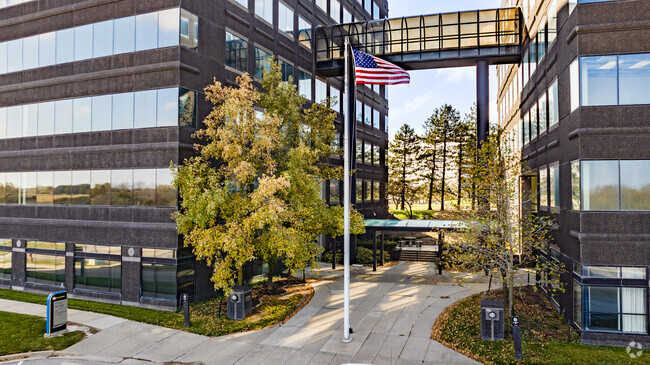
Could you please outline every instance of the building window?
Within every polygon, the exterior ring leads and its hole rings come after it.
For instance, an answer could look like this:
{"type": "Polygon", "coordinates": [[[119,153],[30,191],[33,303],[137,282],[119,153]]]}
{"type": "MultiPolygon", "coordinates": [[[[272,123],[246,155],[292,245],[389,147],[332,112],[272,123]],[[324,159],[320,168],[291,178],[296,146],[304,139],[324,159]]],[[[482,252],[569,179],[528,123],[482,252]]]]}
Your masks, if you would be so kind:
{"type": "Polygon", "coordinates": [[[180,44],[187,47],[195,49],[199,46],[198,45],[199,21],[197,16],[188,12],[187,10],[181,9],[180,36],[180,44]]]}
{"type": "Polygon", "coordinates": [[[273,24],[273,0],[255,0],[255,14],[263,19],[269,23],[273,24]]]}
{"type": "Polygon", "coordinates": [[[353,20],[352,17],[351,13],[344,7],[343,10],[343,23],[352,23],[353,20]]]}
{"type": "Polygon", "coordinates": [[[550,193],[549,200],[549,204],[551,208],[560,208],[560,184],[559,169],[559,165],[549,167],[549,189],[550,193]]]}
{"type": "Polygon", "coordinates": [[[620,160],[621,204],[621,210],[631,211],[650,210],[650,160],[620,160]]]}
{"type": "Polygon", "coordinates": [[[0,123],[0,140],[6,137],[13,138],[84,132],[172,126],[177,125],[195,127],[196,121],[195,109],[196,105],[195,92],[177,88],[161,89],[79,98],[0,108],[0,123]],[[13,123],[5,123],[9,119],[13,123]]]}
{"type": "Polygon", "coordinates": [[[290,63],[286,61],[280,59],[278,62],[280,66],[281,70],[282,78],[283,81],[288,82],[294,78],[294,66],[290,63]]]}
{"type": "Polygon", "coordinates": [[[0,279],[11,280],[12,264],[12,239],[0,239],[0,279]]]}
{"type": "Polygon", "coordinates": [[[548,39],[547,39],[549,47],[551,46],[556,38],[557,34],[557,0],[553,0],[549,6],[547,13],[547,21],[548,25],[547,34],[548,39]]]}
{"type": "Polygon", "coordinates": [[[572,202],[572,210],[580,210],[580,200],[581,202],[580,195],[580,161],[576,160],[571,162],[571,180],[572,202]]]}
{"type": "Polygon", "coordinates": [[[323,12],[327,13],[327,0],[315,0],[316,4],[323,12]]]}
{"type": "Polygon", "coordinates": [[[530,120],[531,140],[537,138],[538,134],[538,124],[537,103],[534,103],[531,108],[530,110],[529,119],[530,120]]]}
{"type": "Polygon", "coordinates": [[[301,45],[311,50],[312,36],[312,27],[310,23],[306,21],[303,17],[299,16],[298,19],[298,39],[301,45]]]}
{"type": "Polygon", "coordinates": [[[378,110],[374,109],[373,110],[372,128],[380,128],[380,113],[378,110]]]}
{"type": "Polygon", "coordinates": [[[363,103],[361,103],[358,99],[356,102],[356,122],[362,124],[363,122],[363,103]]]}
{"type": "Polygon", "coordinates": [[[585,330],[594,331],[605,331],[635,333],[647,333],[646,322],[646,288],[595,286],[585,286],[585,330]]]}
{"type": "Polygon", "coordinates": [[[369,202],[373,201],[372,192],[372,181],[370,180],[363,180],[364,200],[364,201],[369,202]]]}
{"type": "Polygon", "coordinates": [[[593,57],[580,57],[581,99],[581,106],[607,105],[617,105],[617,60],[616,56],[595,56],[593,57]]]}
{"type": "Polygon", "coordinates": [[[309,100],[311,100],[311,80],[312,80],[311,76],[308,72],[298,69],[298,88],[300,95],[304,97],[309,100]]]}
{"type": "Polygon", "coordinates": [[[173,178],[172,173],[168,168],[161,169],[105,170],[50,171],[11,173],[0,173],[0,189],[1,197],[0,202],[4,204],[25,204],[48,205],[54,204],[81,205],[118,205],[122,206],[141,205],[175,207],[177,193],[171,182],[173,178]]]}
{"type": "Polygon", "coordinates": [[[254,47],[255,55],[255,59],[254,76],[259,79],[262,79],[265,71],[270,73],[272,56],[269,52],[257,47],[254,47]]]}
{"type": "Polygon", "coordinates": [[[364,0],[364,7],[366,11],[371,18],[372,18],[372,8],[373,0],[364,0]]]}
{"type": "Polygon", "coordinates": [[[172,300],[176,299],[176,266],[169,264],[147,263],[143,262],[141,265],[142,273],[141,296],[155,298],[172,300]]]}
{"type": "Polygon", "coordinates": [[[583,288],[578,282],[574,281],[573,284],[573,320],[576,325],[581,329],[584,327],[582,322],[583,316],[583,311],[582,307],[583,303],[582,298],[582,294],[583,288]]]}
{"type": "Polygon", "coordinates": [[[582,199],[582,210],[597,210],[606,211],[619,210],[620,205],[619,198],[619,161],[582,161],[581,173],[582,199]]]}
{"type": "Polygon", "coordinates": [[[30,283],[60,287],[65,287],[65,243],[49,242],[28,241],[26,245],[26,282],[30,283]]]}
{"type": "Polygon", "coordinates": [[[225,65],[241,72],[246,72],[247,70],[248,43],[243,39],[238,37],[227,31],[226,30],[225,55],[225,65]]]}
{"type": "Polygon", "coordinates": [[[94,291],[120,293],[121,291],[121,263],[120,259],[121,251],[120,247],[101,246],[93,245],[79,245],[75,244],[75,269],[75,288],[94,291]]]}
{"type": "Polygon", "coordinates": [[[315,102],[319,103],[323,103],[326,102],[327,98],[327,83],[319,78],[316,78],[315,89],[315,102]]]}
{"type": "Polygon", "coordinates": [[[569,68],[570,74],[570,94],[571,108],[571,112],[575,111],[580,105],[580,63],[577,57],[571,64],[569,68]]]}
{"type": "Polygon", "coordinates": [[[548,90],[548,124],[550,128],[559,122],[559,115],[558,92],[558,82],[556,79],[551,85],[548,90]]]}
{"type": "Polygon", "coordinates": [[[372,144],[368,142],[367,142],[365,143],[364,144],[364,160],[365,164],[370,165],[373,163],[372,158],[372,144]]]}
{"type": "Polygon", "coordinates": [[[278,11],[278,29],[283,32],[292,37],[294,33],[294,14],[293,10],[286,5],[282,1],[278,2],[278,11]]]}
{"type": "Polygon", "coordinates": [[[618,62],[619,92],[619,103],[622,105],[637,104],[650,104],[650,91],[647,89],[650,82],[650,53],[648,54],[618,55],[618,62]]]}
{"type": "Polygon", "coordinates": [[[547,95],[545,91],[538,100],[538,115],[539,133],[540,135],[546,131],[548,126],[547,109],[547,95]]]}
{"type": "Polygon", "coordinates": [[[548,170],[545,168],[539,170],[539,181],[540,189],[539,194],[540,206],[540,210],[548,210],[548,170]]]}
{"type": "Polygon", "coordinates": [[[363,180],[359,179],[357,179],[356,182],[356,202],[363,202],[363,196],[364,198],[363,191],[363,180]]]}
{"type": "Polygon", "coordinates": [[[531,36],[531,42],[529,46],[529,74],[531,78],[536,70],[537,62],[538,58],[537,57],[537,35],[533,35],[535,36],[531,36]]]}
{"type": "Polygon", "coordinates": [[[237,3],[242,6],[246,8],[248,8],[248,0],[233,0],[237,3]]]}
{"type": "MultiPolygon", "coordinates": [[[[0,62],[0,74],[88,59],[164,47],[175,46],[180,44],[189,45],[183,41],[183,35],[181,31],[183,27],[179,8],[174,8],[161,11],[105,21],[56,31],[0,43],[0,56],[6,56],[6,62],[0,62]]],[[[190,22],[188,30],[189,39],[196,41],[198,34],[194,31],[190,22]]],[[[195,16],[183,11],[189,19],[199,20],[195,16]]]]}
{"type": "Polygon", "coordinates": [[[365,104],[364,107],[364,124],[371,126],[372,124],[372,110],[370,106],[371,105],[365,104]]]}
{"type": "Polygon", "coordinates": [[[340,23],[341,21],[341,8],[340,1],[338,0],[330,0],[330,14],[329,12],[330,18],[332,18],[335,22],[336,23],[340,23]]]}
{"type": "Polygon", "coordinates": [[[373,165],[379,165],[380,163],[380,147],[376,145],[374,145],[372,149],[373,163],[373,165]]]}
{"type": "Polygon", "coordinates": [[[363,157],[364,149],[364,142],[359,140],[357,140],[356,143],[356,162],[362,164],[364,161],[364,155],[363,157]]]}
{"type": "Polygon", "coordinates": [[[331,179],[329,184],[330,196],[330,204],[336,204],[340,203],[341,199],[340,186],[340,181],[335,179],[331,179]]]}
{"type": "Polygon", "coordinates": [[[372,13],[373,19],[379,19],[381,18],[380,13],[379,6],[375,3],[373,3],[373,15],[372,13]]]}

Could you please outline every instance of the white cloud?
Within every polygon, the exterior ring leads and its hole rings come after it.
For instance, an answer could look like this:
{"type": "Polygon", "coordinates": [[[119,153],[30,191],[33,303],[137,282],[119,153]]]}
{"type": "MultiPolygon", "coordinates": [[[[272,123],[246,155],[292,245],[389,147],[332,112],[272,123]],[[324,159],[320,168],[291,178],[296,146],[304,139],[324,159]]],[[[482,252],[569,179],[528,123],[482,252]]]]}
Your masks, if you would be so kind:
{"type": "Polygon", "coordinates": [[[448,83],[458,83],[462,82],[471,81],[475,79],[475,74],[476,72],[474,67],[453,67],[455,68],[438,69],[437,74],[440,78],[444,78],[444,81],[448,83]]]}

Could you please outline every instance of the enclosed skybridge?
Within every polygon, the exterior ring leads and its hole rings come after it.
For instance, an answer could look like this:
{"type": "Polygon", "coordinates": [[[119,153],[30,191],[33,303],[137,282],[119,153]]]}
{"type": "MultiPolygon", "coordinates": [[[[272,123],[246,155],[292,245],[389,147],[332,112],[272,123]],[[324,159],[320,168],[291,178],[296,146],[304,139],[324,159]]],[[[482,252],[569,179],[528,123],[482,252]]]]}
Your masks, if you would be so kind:
{"type": "Polygon", "coordinates": [[[479,60],[486,61],[490,64],[519,63],[521,56],[523,28],[522,16],[519,8],[504,8],[498,9],[470,11],[378,20],[318,27],[315,31],[314,39],[316,56],[316,71],[324,76],[342,76],[344,67],[345,37],[349,37],[352,47],[391,62],[407,70],[413,70],[477,65],[479,60]]]}

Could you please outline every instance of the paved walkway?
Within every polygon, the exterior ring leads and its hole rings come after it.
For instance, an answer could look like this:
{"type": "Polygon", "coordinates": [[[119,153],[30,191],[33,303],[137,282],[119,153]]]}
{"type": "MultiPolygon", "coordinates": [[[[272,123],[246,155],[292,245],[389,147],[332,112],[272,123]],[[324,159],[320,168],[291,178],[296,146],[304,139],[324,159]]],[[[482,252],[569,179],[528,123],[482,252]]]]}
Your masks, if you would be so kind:
{"type": "MultiPolygon", "coordinates": [[[[435,320],[442,310],[459,299],[486,289],[486,283],[455,284],[446,282],[429,285],[421,283],[433,280],[434,266],[426,263],[401,263],[395,266],[380,269],[375,273],[366,268],[354,268],[351,286],[351,326],[354,331],[351,343],[342,343],[343,295],[343,283],[340,271],[323,270],[323,280],[315,286],[315,295],[308,305],[283,325],[257,331],[213,338],[126,320],[110,316],[73,310],[69,310],[69,321],[100,329],[97,333],[56,355],[69,358],[46,357],[37,361],[46,364],[77,363],[111,363],[170,362],[217,364],[272,364],[342,364],[351,362],[380,365],[387,364],[471,364],[476,363],[430,339],[430,332],[435,320]]],[[[45,306],[0,300],[0,310],[44,316],[45,306]]]]}

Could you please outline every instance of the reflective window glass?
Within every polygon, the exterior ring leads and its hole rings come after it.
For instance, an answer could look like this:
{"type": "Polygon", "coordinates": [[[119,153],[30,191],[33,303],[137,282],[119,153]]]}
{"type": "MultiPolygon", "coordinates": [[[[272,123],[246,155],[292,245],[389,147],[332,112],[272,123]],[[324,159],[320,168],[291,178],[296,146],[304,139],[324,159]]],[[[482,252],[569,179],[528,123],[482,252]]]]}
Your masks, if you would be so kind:
{"type": "Polygon", "coordinates": [[[74,37],[74,43],[75,61],[78,61],[92,58],[93,47],[93,24],[85,25],[74,28],[75,32],[74,37]]]}
{"type": "Polygon", "coordinates": [[[247,58],[248,50],[246,41],[226,31],[226,43],[225,62],[226,66],[233,68],[242,72],[246,72],[247,68],[247,58]]]}
{"type": "Polygon", "coordinates": [[[196,127],[196,115],[197,95],[195,91],[188,90],[181,88],[180,93],[178,106],[179,110],[179,125],[182,126],[192,127],[196,127]]]}
{"type": "Polygon", "coordinates": [[[53,204],[54,180],[54,173],[51,171],[43,171],[41,172],[37,172],[37,177],[36,200],[36,204],[53,204]]]}
{"type": "Polygon", "coordinates": [[[554,41],[557,35],[557,0],[553,0],[549,6],[547,13],[548,30],[548,44],[551,45],[554,41]]]}
{"type": "Polygon", "coordinates": [[[93,56],[94,58],[107,56],[113,54],[113,20],[110,20],[102,22],[96,23],[93,26],[93,56]]]}
{"type": "Polygon", "coordinates": [[[135,16],[114,19],[114,54],[120,54],[134,52],[135,48],[135,16]]]}
{"type": "Polygon", "coordinates": [[[55,114],[55,102],[44,102],[38,104],[38,136],[50,135],[54,134],[55,114]]]}
{"type": "Polygon", "coordinates": [[[131,129],[134,125],[134,93],[130,93],[113,94],[112,107],[112,129],[116,130],[119,129],[131,129]]]}
{"type": "Polygon", "coordinates": [[[371,121],[372,117],[372,114],[370,105],[366,104],[364,106],[364,124],[369,125],[373,124],[372,123],[371,121]]]}
{"type": "Polygon", "coordinates": [[[298,36],[300,44],[307,48],[311,49],[312,37],[312,27],[310,23],[306,20],[300,16],[298,18],[298,36]]]}
{"type": "Polygon", "coordinates": [[[356,159],[357,163],[363,163],[364,142],[359,140],[357,140],[356,143],[356,159]]]}
{"type": "Polygon", "coordinates": [[[234,0],[234,1],[242,6],[247,8],[248,6],[248,0],[234,0]]]}
{"type": "Polygon", "coordinates": [[[582,206],[583,210],[619,210],[619,161],[582,161],[581,177],[582,191],[582,206]]]}
{"type": "Polygon", "coordinates": [[[133,171],[133,204],[139,206],[156,206],[156,169],[137,169],[133,171]]]}
{"type": "Polygon", "coordinates": [[[157,48],[158,40],[157,38],[158,34],[158,13],[151,13],[147,14],[136,15],[136,38],[135,47],[136,51],[139,51],[157,48]]]}
{"type": "Polygon", "coordinates": [[[305,71],[299,70],[298,73],[298,87],[300,94],[301,95],[306,98],[306,99],[311,100],[311,75],[305,71]]]}
{"type": "Polygon", "coordinates": [[[60,64],[74,61],[74,44],[75,28],[70,28],[68,29],[60,30],[56,31],[56,36],[55,63],[60,64]]]}
{"type": "Polygon", "coordinates": [[[343,23],[351,23],[352,21],[352,16],[350,12],[344,7],[343,10],[343,23]]]}
{"type": "Polygon", "coordinates": [[[619,83],[619,102],[621,105],[632,104],[650,104],[650,91],[647,86],[650,85],[650,53],[645,54],[627,55],[618,55],[619,83]]]}
{"type": "Polygon", "coordinates": [[[558,82],[556,79],[550,87],[548,91],[548,120],[549,128],[559,122],[559,115],[558,92],[558,82]]]}
{"type": "Polygon", "coordinates": [[[628,161],[622,160],[620,163],[621,201],[621,210],[650,210],[650,160],[644,160],[628,161]]]}
{"type": "MultiPolygon", "coordinates": [[[[6,197],[6,173],[4,173],[0,172],[0,204],[7,204],[6,197]]],[[[0,247],[3,243],[3,241],[1,238],[0,241],[0,247]]]]}
{"type": "Polygon", "coordinates": [[[179,88],[168,88],[166,89],[161,89],[157,91],[157,127],[166,126],[173,126],[178,125],[179,109],[179,88]]]}
{"type": "Polygon", "coordinates": [[[580,84],[581,106],[607,105],[616,105],[618,100],[617,89],[617,56],[591,56],[589,57],[581,57],[580,62],[580,84]]]}
{"type": "Polygon", "coordinates": [[[110,205],[111,185],[111,170],[93,170],[90,175],[91,177],[90,201],[91,205],[110,205]]]}
{"type": "Polygon", "coordinates": [[[38,54],[39,48],[39,35],[28,37],[23,39],[23,62],[22,69],[32,69],[38,67],[39,58],[38,54]]]}
{"type": "Polygon", "coordinates": [[[0,42],[0,74],[4,74],[7,73],[7,43],[5,42],[0,42]]]}
{"type": "Polygon", "coordinates": [[[363,105],[358,99],[356,102],[356,121],[359,123],[363,123],[363,105]]]}
{"type": "Polygon", "coordinates": [[[580,64],[578,58],[571,63],[570,68],[570,92],[571,108],[571,112],[577,109],[580,105],[580,64]]]}
{"type": "Polygon", "coordinates": [[[373,13],[372,15],[374,19],[379,19],[381,18],[380,13],[379,6],[375,3],[373,3],[373,13]]]}
{"type": "Polygon", "coordinates": [[[380,147],[375,145],[372,149],[372,155],[373,165],[379,165],[380,163],[380,147]]]}
{"type": "Polygon", "coordinates": [[[7,138],[18,138],[21,136],[22,128],[22,108],[23,107],[19,106],[6,107],[6,134],[7,138]]]}
{"type": "Polygon", "coordinates": [[[61,100],[55,102],[55,133],[57,134],[72,133],[73,127],[73,100],[61,100]]]}
{"type": "Polygon", "coordinates": [[[315,0],[316,4],[320,9],[326,13],[327,13],[327,0],[315,0]]]}
{"type": "Polygon", "coordinates": [[[6,108],[0,108],[0,139],[5,139],[6,137],[7,121],[6,112],[6,108]]]}
{"type": "Polygon", "coordinates": [[[23,64],[22,60],[23,56],[22,45],[23,43],[21,38],[16,40],[12,40],[7,42],[7,71],[8,73],[20,71],[23,69],[23,64]]]}
{"type": "Polygon", "coordinates": [[[94,258],[75,258],[74,263],[74,284],[76,289],[90,290],[92,291],[121,293],[121,261],[115,260],[109,260],[94,258]]]}
{"type": "Polygon", "coordinates": [[[162,48],[163,47],[174,46],[179,44],[179,28],[180,24],[179,20],[180,8],[174,8],[158,12],[158,47],[162,48]]]}
{"type": "Polygon", "coordinates": [[[181,44],[187,47],[193,48],[193,49],[198,47],[199,20],[197,16],[188,12],[181,8],[181,23],[180,36],[181,44]]]}
{"type": "Polygon", "coordinates": [[[284,32],[289,35],[293,36],[294,30],[294,14],[293,10],[286,5],[281,1],[277,3],[279,8],[278,23],[278,29],[284,32]]]}
{"type": "Polygon", "coordinates": [[[144,297],[150,297],[164,299],[176,299],[177,285],[176,266],[150,263],[141,263],[142,276],[141,295],[144,297]]]}
{"type": "Polygon", "coordinates": [[[548,206],[548,170],[545,168],[539,170],[539,205],[541,209],[545,210],[548,206]]]}
{"type": "Polygon", "coordinates": [[[327,96],[327,86],[326,82],[318,78],[316,78],[315,91],[315,102],[322,103],[326,102],[327,96]]]}
{"type": "Polygon", "coordinates": [[[271,54],[258,47],[255,47],[255,65],[254,76],[259,79],[263,78],[264,71],[269,72],[271,67],[270,63],[272,58],[271,54]]]}
{"type": "Polygon", "coordinates": [[[329,184],[330,196],[330,203],[333,204],[340,203],[341,199],[340,188],[340,181],[335,179],[331,179],[329,184]]]}
{"type": "Polygon", "coordinates": [[[91,180],[91,176],[90,171],[72,171],[72,183],[70,191],[70,196],[69,203],[77,205],[90,205],[91,180]]]}
{"type": "MultiPolygon", "coordinates": [[[[0,251],[0,279],[11,280],[12,270],[12,251],[0,251]]],[[[9,245],[11,242],[9,239],[9,245]]]]}
{"type": "Polygon", "coordinates": [[[19,204],[21,203],[20,199],[21,173],[5,173],[5,200],[7,204],[19,204]]]}
{"type": "Polygon", "coordinates": [[[92,110],[92,131],[102,131],[111,129],[112,111],[112,95],[103,95],[101,96],[96,96],[92,97],[92,102],[91,106],[92,110]]]}
{"type": "Polygon", "coordinates": [[[380,113],[378,110],[374,109],[373,110],[373,115],[372,124],[373,128],[380,128],[380,113]]]}
{"type": "Polygon", "coordinates": [[[546,33],[545,35],[546,28],[546,24],[541,24],[538,31],[537,40],[538,49],[537,52],[538,58],[541,62],[541,59],[545,56],[546,50],[546,33]]]}
{"type": "Polygon", "coordinates": [[[28,137],[37,135],[38,114],[38,108],[37,104],[28,104],[22,106],[22,137],[28,137]]]}
{"type": "Polygon", "coordinates": [[[36,204],[36,198],[37,176],[37,172],[21,172],[20,189],[20,204],[36,204]]]}
{"type": "Polygon", "coordinates": [[[576,160],[571,162],[571,176],[572,198],[572,210],[580,210],[580,161],[576,160]]]}
{"type": "Polygon", "coordinates": [[[128,205],[133,205],[133,195],[132,191],[133,187],[133,170],[112,170],[111,173],[111,184],[110,182],[111,194],[110,201],[111,205],[119,205],[123,206],[128,205]]]}
{"type": "Polygon", "coordinates": [[[357,179],[356,182],[355,190],[356,194],[356,198],[355,201],[358,202],[362,202],[363,200],[364,195],[363,194],[363,180],[359,179],[357,179]]]}
{"type": "Polygon", "coordinates": [[[294,75],[294,66],[290,63],[283,60],[279,60],[279,62],[281,69],[282,77],[283,81],[284,81],[288,82],[290,78],[293,79],[294,75]]]}
{"type": "Polygon", "coordinates": [[[273,25],[273,0],[255,0],[255,14],[273,25]]]}
{"type": "Polygon", "coordinates": [[[549,190],[550,194],[549,199],[549,203],[550,207],[556,208],[560,208],[560,182],[559,169],[559,165],[554,165],[556,166],[549,167],[549,190]]]}
{"type": "Polygon", "coordinates": [[[157,189],[156,194],[157,206],[171,206],[175,207],[177,204],[177,193],[176,189],[172,184],[173,177],[170,169],[157,169],[156,177],[156,181],[157,189]]]}
{"type": "Polygon", "coordinates": [[[28,282],[44,285],[54,286],[63,288],[65,285],[65,256],[59,256],[30,253],[26,259],[25,272],[25,280],[28,282]]]}
{"type": "Polygon", "coordinates": [[[538,116],[539,134],[541,134],[546,131],[548,122],[547,119],[547,96],[545,92],[538,100],[538,116]]]}
{"type": "Polygon", "coordinates": [[[341,21],[341,8],[339,0],[330,0],[330,11],[329,15],[336,23],[340,23],[341,21]]]}
{"type": "Polygon", "coordinates": [[[55,43],[56,35],[55,31],[39,35],[39,67],[44,67],[49,66],[55,64],[56,58],[56,41],[55,43]]]}
{"type": "Polygon", "coordinates": [[[135,99],[134,128],[144,128],[155,127],[157,118],[156,111],[157,94],[156,90],[149,90],[136,92],[134,95],[135,99]]]}
{"type": "Polygon", "coordinates": [[[85,132],[89,132],[91,129],[91,118],[92,104],[90,96],[85,98],[79,98],[73,100],[73,131],[76,133],[85,132]]]}
{"type": "Polygon", "coordinates": [[[72,204],[71,188],[72,184],[72,171],[54,171],[53,178],[53,204],[72,204]]]}

